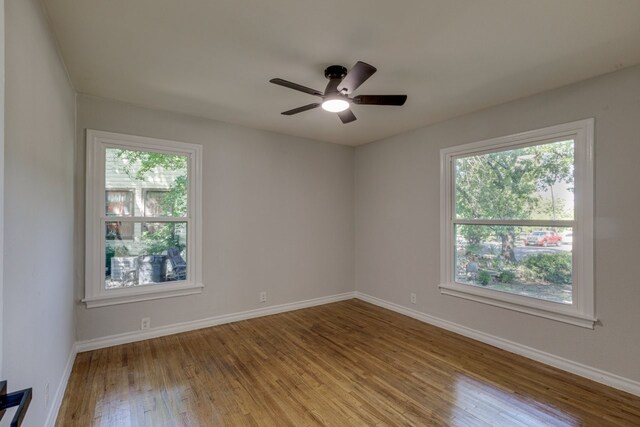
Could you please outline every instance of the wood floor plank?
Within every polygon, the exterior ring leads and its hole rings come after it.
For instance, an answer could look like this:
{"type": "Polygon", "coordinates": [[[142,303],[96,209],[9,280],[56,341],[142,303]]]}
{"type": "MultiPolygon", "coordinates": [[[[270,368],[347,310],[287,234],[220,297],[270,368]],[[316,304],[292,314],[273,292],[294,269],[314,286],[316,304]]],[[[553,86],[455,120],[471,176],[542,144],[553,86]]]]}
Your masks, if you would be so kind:
{"type": "Polygon", "coordinates": [[[599,384],[358,300],[351,300],[78,354],[58,417],[57,426],[370,426],[425,425],[450,426],[640,426],[640,398],[599,384]]]}

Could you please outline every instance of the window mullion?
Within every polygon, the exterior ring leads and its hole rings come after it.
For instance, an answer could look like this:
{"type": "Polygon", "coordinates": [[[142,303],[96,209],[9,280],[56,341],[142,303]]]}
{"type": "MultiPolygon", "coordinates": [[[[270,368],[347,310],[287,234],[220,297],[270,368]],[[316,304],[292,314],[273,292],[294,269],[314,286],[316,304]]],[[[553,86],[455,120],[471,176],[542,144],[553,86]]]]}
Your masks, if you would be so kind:
{"type": "Polygon", "coordinates": [[[452,224],[465,225],[502,225],[525,226],[560,227],[575,227],[576,221],[574,220],[519,220],[501,219],[497,220],[487,219],[457,219],[456,218],[452,219],[452,224]]]}
{"type": "Polygon", "coordinates": [[[106,222],[190,222],[191,218],[189,217],[135,217],[129,216],[125,217],[117,216],[102,216],[101,219],[106,222]]]}

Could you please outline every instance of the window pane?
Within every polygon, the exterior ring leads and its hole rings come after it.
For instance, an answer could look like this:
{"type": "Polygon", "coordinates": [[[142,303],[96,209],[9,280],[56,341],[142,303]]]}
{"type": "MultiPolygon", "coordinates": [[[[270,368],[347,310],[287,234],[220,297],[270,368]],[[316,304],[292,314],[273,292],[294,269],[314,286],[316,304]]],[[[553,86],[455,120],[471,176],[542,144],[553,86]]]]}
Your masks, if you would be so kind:
{"type": "Polygon", "coordinates": [[[134,237],[134,224],[130,222],[108,222],[106,228],[106,232],[105,236],[106,240],[132,240],[134,237]]]}
{"type": "Polygon", "coordinates": [[[187,222],[155,222],[151,223],[131,222],[106,222],[105,261],[105,288],[110,289],[161,283],[187,279],[187,222]],[[124,225],[131,227],[133,231],[131,240],[120,239],[113,237],[113,230],[124,225]]]}
{"type": "Polygon", "coordinates": [[[106,215],[114,215],[121,211],[129,211],[125,216],[155,216],[183,217],[187,216],[187,201],[188,156],[168,154],[147,151],[142,151],[106,148],[105,183],[108,198],[115,197],[111,204],[107,199],[106,210],[106,215]],[[128,197],[126,208],[117,204],[115,198],[119,194],[122,199],[128,197]],[[148,207],[145,194],[150,194],[151,199],[148,207]]]}
{"type": "Polygon", "coordinates": [[[170,192],[165,190],[147,190],[144,194],[144,216],[149,217],[159,217],[164,216],[168,217],[172,216],[173,210],[173,203],[169,199],[171,196],[170,192]]]}
{"type": "Polygon", "coordinates": [[[134,203],[133,191],[125,190],[121,191],[113,190],[107,190],[105,193],[105,207],[107,216],[132,216],[134,211],[134,203]]]}
{"type": "Polygon", "coordinates": [[[574,216],[574,140],[569,140],[455,159],[455,207],[456,219],[499,219],[572,220],[574,216]]]}
{"type": "Polygon", "coordinates": [[[565,304],[572,304],[572,257],[573,235],[572,228],[542,228],[513,226],[456,225],[455,230],[456,241],[455,278],[456,282],[565,304]]]}

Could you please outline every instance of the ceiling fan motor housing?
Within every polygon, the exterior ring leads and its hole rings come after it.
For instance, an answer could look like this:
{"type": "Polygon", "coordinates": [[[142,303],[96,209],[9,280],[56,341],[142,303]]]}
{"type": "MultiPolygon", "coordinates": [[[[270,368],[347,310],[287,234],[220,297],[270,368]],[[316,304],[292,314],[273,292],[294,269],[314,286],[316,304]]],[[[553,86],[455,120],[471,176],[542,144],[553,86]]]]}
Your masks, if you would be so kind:
{"type": "Polygon", "coordinates": [[[340,83],[347,73],[347,69],[345,67],[338,65],[332,65],[325,69],[325,77],[329,79],[329,81],[325,89],[324,94],[325,98],[329,96],[336,95],[344,95],[338,91],[337,87],[340,83]]]}
{"type": "Polygon", "coordinates": [[[342,79],[347,73],[347,69],[344,67],[340,65],[334,65],[327,67],[324,72],[326,78],[331,79],[342,79]]]}

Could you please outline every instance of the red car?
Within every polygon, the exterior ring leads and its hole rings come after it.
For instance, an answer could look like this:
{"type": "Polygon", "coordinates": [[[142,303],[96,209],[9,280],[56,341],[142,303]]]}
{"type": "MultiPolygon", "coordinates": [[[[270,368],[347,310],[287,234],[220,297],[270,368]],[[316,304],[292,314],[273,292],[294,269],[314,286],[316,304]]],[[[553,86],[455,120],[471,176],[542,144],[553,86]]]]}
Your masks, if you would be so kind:
{"type": "Polygon", "coordinates": [[[551,245],[559,246],[562,241],[562,237],[554,231],[547,231],[537,230],[529,234],[524,241],[526,246],[543,246],[545,247],[551,245]]]}

